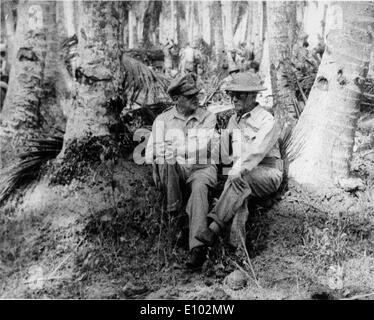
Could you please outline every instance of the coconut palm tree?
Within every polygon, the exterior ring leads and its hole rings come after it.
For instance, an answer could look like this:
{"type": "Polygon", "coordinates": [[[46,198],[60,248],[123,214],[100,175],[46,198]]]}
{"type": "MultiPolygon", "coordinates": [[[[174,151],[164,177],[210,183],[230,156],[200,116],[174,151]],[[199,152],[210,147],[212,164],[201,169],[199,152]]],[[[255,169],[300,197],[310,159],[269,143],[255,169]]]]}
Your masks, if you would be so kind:
{"type": "Polygon", "coordinates": [[[224,57],[223,53],[224,47],[223,29],[222,22],[222,8],[221,1],[213,1],[211,5],[211,12],[213,21],[212,21],[214,33],[214,39],[215,49],[216,59],[218,63],[219,67],[220,66],[224,57]]]}
{"type": "Polygon", "coordinates": [[[270,64],[271,86],[275,108],[275,113],[282,119],[290,118],[290,114],[292,114],[294,109],[294,102],[295,95],[294,90],[287,76],[290,74],[291,66],[290,60],[292,55],[292,48],[295,40],[296,20],[296,2],[276,1],[267,2],[267,21],[270,64]]]}
{"type": "Polygon", "coordinates": [[[77,63],[70,109],[67,113],[66,133],[64,138],[65,144],[74,139],[79,139],[85,135],[101,136],[110,135],[118,122],[123,103],[122,83],[125,75],[121,61],[123,45],[123,27],[120,22],[124,11],[122,2],[114,2],[84,1],[79,3],[80,17],[77,38],[77,63]]]}
{"type": "MultiPolygon", "coordinates": [[[[37,172],[47,160],[54,158],[59,152],[62,160],[68,146],[72,143],[90,138],[106,137],[113,140],[117,138],[116,132],[121,123],[120,114],[127,101],[134,103],[146,104],[149,97],[166,97],[165,92],[168,82],[142,63],[123,54],[123,28],[121,24],[125,3],[119,2],[75,2],[75,9],[79,10],[78,29],[73,26],[75,20],[67,24],[67,38],[61,45],[68,48],[64,62],[58,62],[59,68],[62,63],[65,70],[58,70],[59,81],[66,82],[63,94],[69,96],[64,103],[64,109],[67,120],[63,141],[61,136],[52,136],[48,139],[33,140],[31,145],[26,137],[19,146],[29,148],[28,152],[19,153],[14,150],[8,150],[8,154],[19,160],[1,176],[2,185],[0,192],[1,197],[5,198],[26,180],[37,177],[37,172]],[[78,36],[71,33],[79,29],[78,36]]],[[[26,117],[25,113],[31,108],[27,100],[17,100],[20,107],[29,108],[23,113],[11,113],[13,122],[22,124],[26,117]]],[[[39,82],[33,81],[35,93],[27,86],[30,92],[34,94],[40,94],[45,76],[44,59],[38,74],[39,82]]],[[[19,9],[20,18],[26,21],[25,15],[29,7],[27,2],[22,2],[19,9]]],[[[35,137],[40,126],[25,126],[30,132],[29,137],[35,137]]],[[[32,56],[34,64],[45,57],[45,53],[40,56],[32,56]]],[[[25,28],[21,29],[20,23],[18,33],[22,37],[26,36],[22,32],[31,32],[25,28]]],[[[19,125],[13,129],[15,137],[24,131],[18,132],[19,125]]],[[[21,69],[23,60],[19,60],[14,68],[21,69]]],[[[19,87],[18,82],[14,81],[10,85],[19,87]]],[[[41,7],[47,11],[53,12],[52,8],[41,7]]],[[[154,116],[151,107],[147,115],[154,116]]],[[[45,30],[43,38],[49,39],[45,30]]],[[[66,5],[58,7],[66,10],[66,5]]],[[[44,47],[48,48],[48,43],[44,42],[44,47]]],[[[23,90],[21,94],[31,94],[23,90]]],[[[16,95],[14,87],[11,94],[16,95]]],[[[38,99],[38,107],[42,100],[38,99]]],[[[50,61],[55,59],[52,54],[50,61]]],[[[50,26],[51,31],[56,27],[50,26]]],[[[62,99],[61,93],[57,98],[62,99]]],[[[2,145],[3,152],[6,145],[2,145]]],[[[19,96],[19,99],[28,97],[19,96]]],[[[43,5],[48,4],[42,0],[43,5]]],[[[33,116],[28,122],[34,120],[33,116]]],[[[127,137],[132,142],[132,137],[127,137]]],[[[144,113],[141,108],[140,113],[144,113]]]]}
{"type": "Polygon", "coordinates": [[[368,71],[370,55],[373,48],[374,12],[374,2],[338,2],[330,7],[330,29],[327,34],[327,45],[313,86],[304,110],[294,130],[288,151],[291,162],[288,175],[299,182],[313,188],[332,187],[343,182],[349,175],[357,120],[359,113],[359,105],[362,95],[361,88],[365,81],[368,71]]]}
{"type": "Polygon", "coordinates": [[[17,26],[14,41],[15,58],[10,75],[8,90],[1,115],[0,133],[1,143],[1,168],[12,162],[16,154],[20,152],[23,146],[25,140],[38,135],[41,127],[40,106],[42,95],[45,63],[45,59],[47,52],[47,38],[49,14],[51,10],[52,1],[33,1],[23,0],[19,2],[17,10],[17,26]]]}

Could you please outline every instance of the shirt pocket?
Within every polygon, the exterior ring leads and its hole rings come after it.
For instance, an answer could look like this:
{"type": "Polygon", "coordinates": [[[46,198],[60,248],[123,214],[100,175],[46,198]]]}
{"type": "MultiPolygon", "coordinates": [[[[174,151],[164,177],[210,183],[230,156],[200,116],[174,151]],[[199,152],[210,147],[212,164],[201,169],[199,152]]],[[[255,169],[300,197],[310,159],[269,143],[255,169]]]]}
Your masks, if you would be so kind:
{"type": "Polygon", "coordinates": [[[255,133],[257,133],[259,131],[260,127],[257,121],[255,121],[250,117],[246,119],[246,128],[243,130],[250,130],[254,132],[255,133]]]}
{"type": "Polygon", "coordinates": [[[251,128],[247,128],[243,130],[243,137],[245,142],[250,143],[248,142],[253,142],[256,138],[257,132],[258,130],[256,131],[251,128]]]}

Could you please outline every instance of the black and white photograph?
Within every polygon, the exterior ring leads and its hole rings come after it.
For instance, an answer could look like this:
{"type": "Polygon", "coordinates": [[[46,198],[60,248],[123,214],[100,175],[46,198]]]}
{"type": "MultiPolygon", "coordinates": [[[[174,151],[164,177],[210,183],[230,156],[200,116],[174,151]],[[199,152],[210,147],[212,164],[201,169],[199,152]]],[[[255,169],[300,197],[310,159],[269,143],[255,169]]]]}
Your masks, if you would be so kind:
{"type": "Polygon", "coordinates": [[[212,315],[234,316],[238,309],[234,301],[274,300],[374,300],[374,1],[190,1],[168,0],[141,1],[47,0],[1,0],[0,211],[0,300],[136,300],[135,314],[142,318],[212,315]],[[177,306],[166,301],[185,301],[177,306]]]}

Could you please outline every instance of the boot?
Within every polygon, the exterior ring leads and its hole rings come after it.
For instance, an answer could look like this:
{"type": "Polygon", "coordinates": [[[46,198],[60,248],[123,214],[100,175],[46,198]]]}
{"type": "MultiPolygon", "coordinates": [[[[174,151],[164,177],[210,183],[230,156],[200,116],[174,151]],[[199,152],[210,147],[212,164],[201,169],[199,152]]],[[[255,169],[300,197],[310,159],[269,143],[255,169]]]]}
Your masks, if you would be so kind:
{"type": "Polygon", "coordinates": [[[207,247],[203,246],[199,246],[191,249],[189,256],[189,257],[186,263],[186,267],[190,269],[196,269],[202,267],[206,259],[207,249],[207,247]]]}
{"type": "Polygon", "coordinates": [[[195,238],[206,245],[206,246],[211,247],[214,245],[217,240],[218,237],[216,233],[213,232],[210,228],[206,228],[206,229],[200,231],[196,234],[195,238]]]}

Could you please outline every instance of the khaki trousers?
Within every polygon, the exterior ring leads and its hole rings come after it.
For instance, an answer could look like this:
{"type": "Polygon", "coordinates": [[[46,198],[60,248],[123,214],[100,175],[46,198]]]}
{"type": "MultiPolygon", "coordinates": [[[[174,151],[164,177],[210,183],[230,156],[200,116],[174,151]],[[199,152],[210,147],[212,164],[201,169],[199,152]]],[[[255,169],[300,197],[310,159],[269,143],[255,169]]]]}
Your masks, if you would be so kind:
{"type": "Polygon", "coordinates": [[[192,167],[176,164],[163,164],[158,166],[160,176],[166,195],[167,211],[171,212],[181,210],[183,203],[183,194],[184,186],[187,185],[191,191],[186,207],[186,211],[189,217],[189,244],[190,250],[195,247],[204,245],[194,237],[200,228],[207,228],[207,215],[209,210],[208,195],[208,187],[213,187],[217,181],[217,168],[213,165],[193,165],[192,167]]]}
{"type": "Polygon", "coordinates": [[[252,171],[242,174],[242,181],[245,186],[240,192],[235,191],[229,179],[225,184],[224,189],[214,208],[207,216],[214,220],[223,230],[232,220],[232,222],[230,241],[233,246],[238,247],[240,243],[240,236],[245,236],[245,224],[249,215],[248,208],[248,196],[261,198],[269,195],[277,191],[282,181],[283,173],[283,161],[280,159],[274,159],[274,161],[268,161],[268,163],[260,164],[255,168],[252,171]]]}

